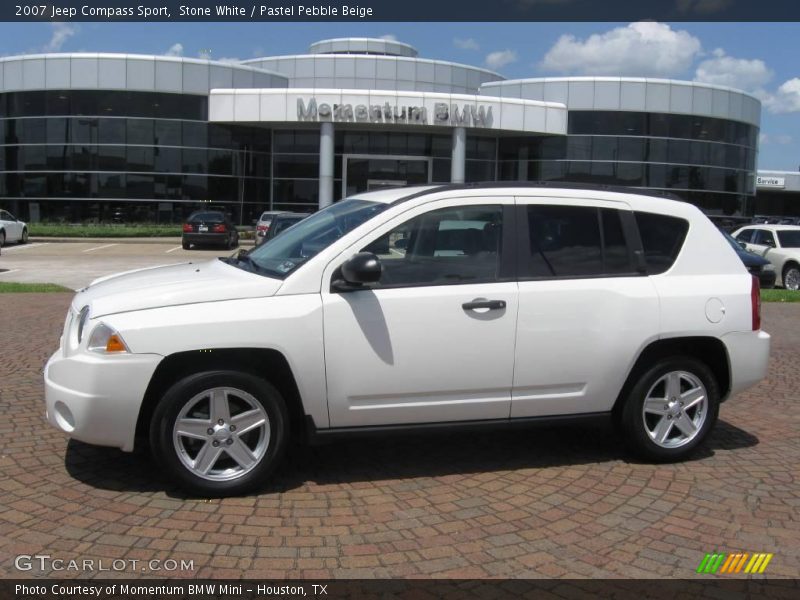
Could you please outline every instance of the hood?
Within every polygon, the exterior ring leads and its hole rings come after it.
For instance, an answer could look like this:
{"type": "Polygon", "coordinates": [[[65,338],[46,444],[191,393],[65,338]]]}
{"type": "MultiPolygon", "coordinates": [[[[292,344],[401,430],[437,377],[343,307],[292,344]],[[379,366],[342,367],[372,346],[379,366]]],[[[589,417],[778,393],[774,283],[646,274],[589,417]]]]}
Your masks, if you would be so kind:
{"type": "Polygon", "coordinates": [[[92,305],[91,314],[92,318],[116,313],[187,304],[272,296],[281,287],[282,281],[245,271],[216,259],[209,261],[179,264],[136,270],[98,279],[77,294],[72,304],[76,312],[88,304],[92,305]]]}

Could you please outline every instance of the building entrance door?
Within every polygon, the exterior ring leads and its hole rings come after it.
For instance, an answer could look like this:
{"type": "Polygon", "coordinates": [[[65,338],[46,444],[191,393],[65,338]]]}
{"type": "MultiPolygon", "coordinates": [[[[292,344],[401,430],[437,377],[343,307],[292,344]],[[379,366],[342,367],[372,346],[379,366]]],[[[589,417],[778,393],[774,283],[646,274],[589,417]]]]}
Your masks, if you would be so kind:
{"type": "Polygon", "coordinates": [[[351,155],[343,155],[342,197],[346,197],[362,192],[391,187],[426,184],[432,182],[432,159],[426,157],[386,155],[351,155]]]}

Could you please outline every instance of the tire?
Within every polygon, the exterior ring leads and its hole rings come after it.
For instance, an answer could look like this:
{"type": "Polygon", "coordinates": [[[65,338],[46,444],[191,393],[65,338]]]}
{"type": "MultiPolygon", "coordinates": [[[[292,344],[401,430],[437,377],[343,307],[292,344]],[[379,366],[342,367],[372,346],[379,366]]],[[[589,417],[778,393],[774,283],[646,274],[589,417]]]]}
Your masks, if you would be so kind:
{"type": "Polygon", "coordinates": [[[793,263],[785,266],[782,276],[783,287],[788,290],[796,291],[800,290],[800,266],[793,263]]]}
{"type": "Polygon", "coordinates": [[[0,231],[0,247],[4,246],[5,245],[6,237],[5,231],[0,231]]]}
{"type": "Polygon", "coordinates": [[[716,422],[719,409],[719,387],[713,374],[705,364],[696,359],[687,357],[673,357],[660,361],[640,375],[625,401],[621,417],[621,426],[630,447],[638,455],[647,460],[658,462],[680,461],[688,457],[706,438],[716,422]]]}
{"type": "Polygon", "coordinates": [[[182,248],[185,250],[189,250],[190,248],[190,243],[184,240],[182,240],[182,248]]]}
{"type": "Polygon", "coordinates": [[[23,228],[22,232],[21,237],[18,242],[20,244],[26,244],[28,241],[28,233],[27,228],[23,228]]]}
{"type": "Polygon", "coordinates": [[[230,234],[225,244],[224,243],[224,247],[226,250],[230,250],[234,248],[233,240],[233,234],[230,234]]]}
{"type": "Polygon", "coordinates": [[[187,490],[202,497],[218,497],[244,494],[262,484],[280,461],[287,442],[288,430],[288,414],[284,400],[276,388],[267,382],[250,374],[234,371],[209,371],[195,374],[180,380],[167,390],[153,414],[150,430],[151,448],[158,463],[187,490]],[[211,409],[212,397],[222,410],[211,409]],[[179,433],[178,421],[183,423],[184,436],[179,433]]]}

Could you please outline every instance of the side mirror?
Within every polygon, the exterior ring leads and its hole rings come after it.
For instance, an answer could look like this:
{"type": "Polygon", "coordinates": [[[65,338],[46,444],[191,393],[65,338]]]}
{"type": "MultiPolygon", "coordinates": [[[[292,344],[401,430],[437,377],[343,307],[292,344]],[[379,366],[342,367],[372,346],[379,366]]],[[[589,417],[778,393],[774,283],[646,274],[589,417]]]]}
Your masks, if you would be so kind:
{"type": "Polygon", "coordinates": [[[353,256],[340,266],[341,277],[334,276],[334,280],[331,287],[338,291],[350,291],[361,288],[366,284],[375,283],[379,281],[382,273],[382,266],[380,261],[377,256],[369,252],[361,252],[353,256]]]}
{"type": "Polygon", "coordinates": [[[741,241],[738,241],[739,246],[743,249],[746,249],[747,246],[745,242],[741,241]]]}
{"type": "Polygon", "coordinates": [[[240,249],[237,254],[237,260],[242,261],[246,257],[247,257],[250,252],[250,249],[240,249]]]}
{"type": "Polygon", "coordinates": [[[394,242],[394,248],[400,250],[406,250],[408,246],[408,239],[406,238],[400,238],[394,242]]]}

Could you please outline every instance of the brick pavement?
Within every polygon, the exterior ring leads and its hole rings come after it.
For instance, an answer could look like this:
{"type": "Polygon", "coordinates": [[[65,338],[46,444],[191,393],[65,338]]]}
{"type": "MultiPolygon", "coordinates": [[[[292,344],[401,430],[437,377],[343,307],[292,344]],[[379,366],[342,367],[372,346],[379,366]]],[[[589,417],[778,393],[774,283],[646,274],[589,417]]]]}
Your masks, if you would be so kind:
{"type": "MultiPolygon", "coordinates": [[[[579,429],[542,430],[345,442],[320,448],[294,448],[270,485],[258,496],[208,501],[185,498],[158,470],[143,450],[132,454],[70,442],[43,421],[41,367],[56,344],[70,296],[59,294],[7,294],[0,297],[0,320],[4,337],[0,354],[0,577],[57,575],[49,568],[21,573],[14,569],[14,556],[41,553],[64,559],[140,560],[163,559],[194,560],[194,571],[169,572],[172,576],[281,578],[412,577],[690,577],[706,551],[774,551],[767,573],[774,577],[797,577],[800,564],[800,459],[798,369],[800,365],[800,305],[764,305],[765,329],[775,335],[769,379],[723,406],[719,424],[706,449],[690,462],[657,466],[632,461],[610,431],[579,429]]],[[[117,575],[139,576],[141,562],[117,575]]],[[[66,570],[57,574],[71,578],[79,574],[66,570]]],[[[115,573],[95,572],[88,576],[106,577],[115,573]]]]}

